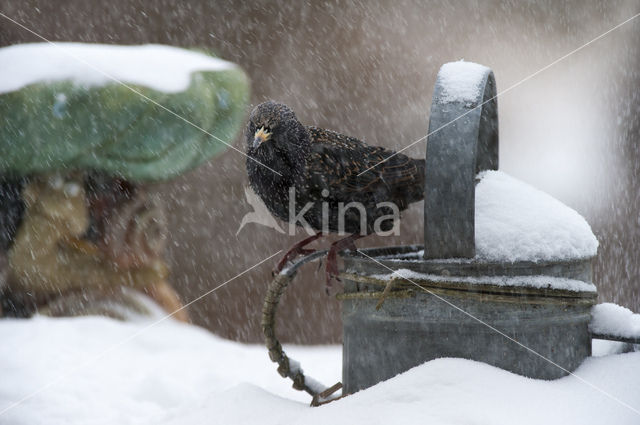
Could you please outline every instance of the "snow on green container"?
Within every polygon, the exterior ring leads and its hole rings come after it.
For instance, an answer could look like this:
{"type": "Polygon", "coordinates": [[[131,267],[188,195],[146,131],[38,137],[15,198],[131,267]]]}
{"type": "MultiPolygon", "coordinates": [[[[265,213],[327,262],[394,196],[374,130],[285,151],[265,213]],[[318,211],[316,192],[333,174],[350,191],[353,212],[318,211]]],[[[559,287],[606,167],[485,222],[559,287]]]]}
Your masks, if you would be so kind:
{"type": "Polygon", "coordinates": [[[226,149],[240,129],[248,96],[248,79],[241,69],[232,63],[214,57],[204,52],[160,45],[123,46],[75,43],[33,43],[0,48],[0,174],[17,176],[61,170],[96,169],[134,181],[152,181],[168,179],[193,168],[226,149]]]}

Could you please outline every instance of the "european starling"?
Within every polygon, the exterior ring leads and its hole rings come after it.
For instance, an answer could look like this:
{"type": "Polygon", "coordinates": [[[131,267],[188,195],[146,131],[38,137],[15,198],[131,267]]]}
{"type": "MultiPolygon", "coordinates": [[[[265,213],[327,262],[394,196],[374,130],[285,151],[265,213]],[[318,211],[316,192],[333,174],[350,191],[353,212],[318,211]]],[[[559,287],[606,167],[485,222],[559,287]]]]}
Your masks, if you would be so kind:
{"type": "Polygon", "coordinates": [[[328,130],[305,126],[298,121],[293,111],[285,105],[270,101],[258,105],[251,113],[245,136],[247,144],[247,169],[251,187],[260,197],[274,216],[286,222],[295,221],[297,225],[302,225],[300,217],[317,233],[295,245],[284,257],[275,269],[277,273],[295,256],[311,252],[303,247],[312,241],[331,232],[351,235],[332,244],[327,259],[327,282],[338,273],[336,252],[344,248],[355,249],[354,240],[374,232],[387,232],[392,229],[398,212],[407,208],[409,204],[424,199],[425,160],[411,158],[381,147],[370,146],[357,139],[328,130]],[[295,204],[290,215],[290,194],[295,190],[295,204]]]}

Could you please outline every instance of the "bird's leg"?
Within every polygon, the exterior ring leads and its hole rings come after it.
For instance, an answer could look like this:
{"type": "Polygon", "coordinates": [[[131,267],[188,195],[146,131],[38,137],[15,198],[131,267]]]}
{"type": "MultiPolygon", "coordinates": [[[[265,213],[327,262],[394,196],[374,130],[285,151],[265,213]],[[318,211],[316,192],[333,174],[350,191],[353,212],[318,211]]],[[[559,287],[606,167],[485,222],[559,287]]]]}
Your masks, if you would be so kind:
{"type": "Polygon", "coordinates": [[[320,238],[325,235],[321,232],[316,233],[316,234],[302,240],[291,247],[278,263],[272,273],[275,275],[279,274],[288,262],[301,255],[307,255],[316,251],[312,249],[305,249],[304,247],[314,241],[320,238]]]}
{"type": "Polygon", "coordinates": [[[337,277],[339,274],[337,262],[337,253],[343,249],[356,250],[356,247],[354,241],[363,237],[366,235],[353,234],[345,238],[339,240],[332,243],[327,256],[327,261],[325,270],[327,286],[327,291],[328,293],[331,286],[331,280],[334,278],[339,281],[337,277]]]}

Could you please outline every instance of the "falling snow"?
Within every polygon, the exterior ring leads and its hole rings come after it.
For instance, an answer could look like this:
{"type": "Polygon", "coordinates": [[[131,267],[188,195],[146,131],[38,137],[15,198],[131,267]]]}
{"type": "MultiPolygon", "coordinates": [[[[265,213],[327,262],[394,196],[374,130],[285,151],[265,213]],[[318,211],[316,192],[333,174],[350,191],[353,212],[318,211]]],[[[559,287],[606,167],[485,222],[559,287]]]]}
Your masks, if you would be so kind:
{"type": "MultiPolygon", "coordinates": [[[[0,12],[58,44],[57,48],[0,15],[0,93],[10,93],[36,82],[69,80],[81,85],[103,85],[112,82],[106,75],[166,92],[182,92],[197,69],[225,69],[236,62],[250,78],[252,105],[271,98],[292,106],[302,123],[329,128],[396,151],[425,137],[435,77],[442,64],[464,58],[444,70],[458,88],[446,97],[453,102],[478,93],[470,78],[488,66],[495,74],[499,96],[501,173],[487,173],[477,187],[476,245],[482,258],[504,261],[592,258],[599,303],[594,309],[591,331],[627,337],[638,335],[640,303],[640,193],[640,17],[594,40],[640,11],[637,0],[504,2],[490,7],[482,2],[248,2],[216,1],[92,2],[7,0],[0,12]],[[205,49],[230,62],[195,53],[184,54],[170,46],[205,49]],[[87,50],[84,43],[101,43],[87,50]]],[[[167,320],[152,326],[146,321],[117,322],[103,317],[0,319],[0,424],[276,424],[476,423],[481,424],[640,424],[640,353],[634,345],[594,339],[593,354],[571,376],[554,381],[531,380],[473,361],[447,358],[430,361],[390,380],[320,408],[309,408],[309,397],[290,388],[290,382],[280,378],[261,343],[260,309],[274,260],[243,272],[305,236],[285,236],[283,223],[266,220],[267,225],[241,222],[246,213],[261,212],[243,195],[247,182],[244,155],[233,150],[172,181],[149,185],[146,189],[165,201],[169,223],[167,257],[171,270],[170,281],[186,303],[224,284],[188,307],[195,326],[167,320]]],[[[278,333],[283,340],[304,344],[285,347],[311,377],[328,386],[341,379],[341,303],[323,294],[324,274],[309,266],[300,271],[279,309],[278,333]]],[[[399,236],[364,239],[357,247],[422,244],[422,205],[415,205],[404,213],[399,236]]],[[[58,121],[68,116],[74,104],[71,91],[54,93],[50,111],[58,121]]],[[[564,289],[593,290],[593,284],[566,279],[553,281],[564,289]]],[[[426,145],[424,139],[402,153],[423,159],[426,145]]],[[[0,254],[0,293],[6,280],[6,253],[0,254]]],[[[222,111],[229,106],[229,93],[219,91],[215,100],[222,111]]],[[[527,284],[543,288],[549,281],[534,276],[527,284]]],[[[243,139],[226,141],[243,152],[243,139]]],[[[42,117],[35,117],[24,125],[40,125],[42,117]]],[[[73,196],[79,186],[60,187],[73,196]]],[[[98,132],[95,121],[89,131],[98,132]]]]}

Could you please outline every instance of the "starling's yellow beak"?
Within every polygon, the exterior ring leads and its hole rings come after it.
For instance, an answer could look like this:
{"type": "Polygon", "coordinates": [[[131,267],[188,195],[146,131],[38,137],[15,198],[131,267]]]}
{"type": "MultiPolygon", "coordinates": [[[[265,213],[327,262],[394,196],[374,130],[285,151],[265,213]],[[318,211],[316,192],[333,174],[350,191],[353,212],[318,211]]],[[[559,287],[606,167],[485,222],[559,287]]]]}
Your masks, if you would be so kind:
{"type": "Polygon", "coordinates": [[[255,148],[256,148],[262,143],[270,139],[271,133],[263,127],[262,127],[256,131],[254,135],[253,146],[255,148]]]}

